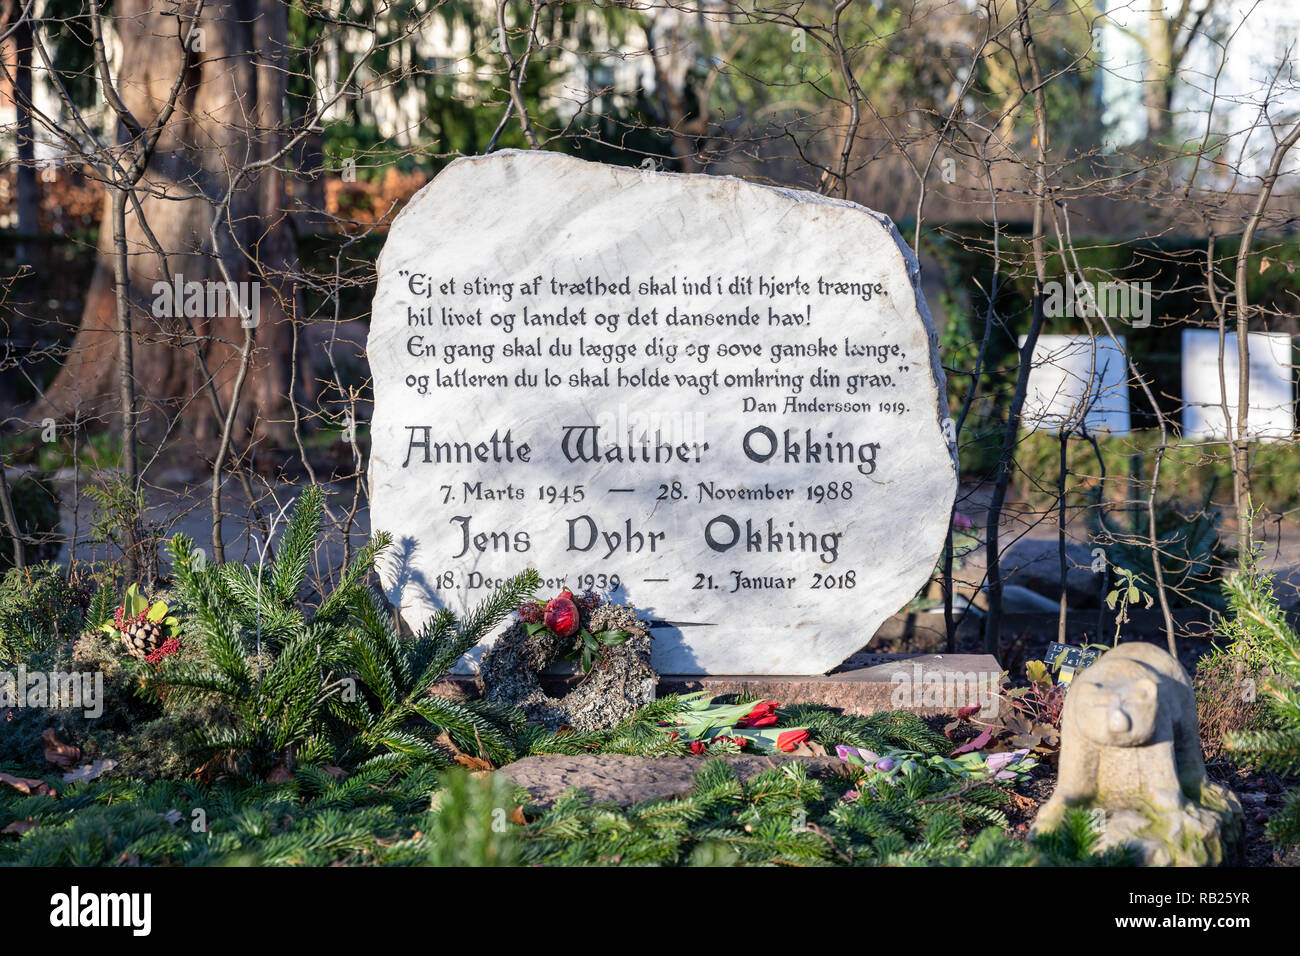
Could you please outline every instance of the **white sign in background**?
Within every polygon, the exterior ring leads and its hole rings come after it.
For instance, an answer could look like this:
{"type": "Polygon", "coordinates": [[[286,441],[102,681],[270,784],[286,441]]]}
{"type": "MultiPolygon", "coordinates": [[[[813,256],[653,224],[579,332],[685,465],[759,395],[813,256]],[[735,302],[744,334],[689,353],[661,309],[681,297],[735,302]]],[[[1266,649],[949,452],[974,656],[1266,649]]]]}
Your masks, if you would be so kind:
{"type": "MultiPolygon", "coordinates": [[[[1082,423],[1089,431],[1125,435],[1131,429],[1125,337],[1050,334],[1039,336],[1035,346],[1022,420],[1024,429],[1057,432],[1064,426],[1078,427],[1080,414],[1085,404],[1089,406],[1082,423]]],[[[1022,335],[1017,342],[1022,349],[1027,338],[1022,335]]]]}
{"type": "MultiPolygon", "coordinates": [[[[1239,383],[1237,337],[1235,333],[1225,333],[1222,383],[1220,377],[1218,331],[1186,328],[1182,334],[1183,437],[1188,439],[1211,440],[1235,436],[1239,383]],[[1223,406],[1226,389],[1229,428],[1225,429],[1223,406]]],[[[1249,409],[1246,431],[1253,438],[1288,439],[1294,432],[1294,393],[1291,336],[1285,333],[1250,332],[1249,337],[1249,409]]]]}

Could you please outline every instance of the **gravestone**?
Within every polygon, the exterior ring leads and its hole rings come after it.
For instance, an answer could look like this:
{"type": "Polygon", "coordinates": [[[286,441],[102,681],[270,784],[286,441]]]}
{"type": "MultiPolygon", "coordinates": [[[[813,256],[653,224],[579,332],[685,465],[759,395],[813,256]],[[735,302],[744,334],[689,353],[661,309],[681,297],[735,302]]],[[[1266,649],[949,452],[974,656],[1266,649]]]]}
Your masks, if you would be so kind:
{"type": "Polygon", "coordinates": [[[555,153],[506,151],[454,162],[412,199],[394,223],[381,256],[368,349],[375,391],[371,462],[372,526],[395,537],[379,569],[388,594],[414,629],[442,606],[464,612],[527,565],[539,569],[545,597],[563,587],[599,590],[637,606],[652,622],[654,666],[668,674],[812,674],[825,672],[867,643],[880,623],[914,596],[936,566],[956,489],[955,449],[945,436],[946,402],[935,331],[918,288],[916,261],[888,219],[852,203],[720,177],[680,175],[589,163],[555,153]]]}
{"type": "MultiPolygon", "coordinates": [[[[1223,380],[1220,380],[1218,330],[1189,329],[1182,332],[1182,360],[1183,436],[1192,439],[1223,439],[1229,428],[1235,438],[1239,386],[1237,337],[1235,333],[1224,334],[1223,380]],[[1228,408],[1227,429],[1223,409],[1225,390],[1228,408]]],[[[1294,395],[1290,335],[1286,333],[1249,332],[1249,370],[1247,432],[1252,438],[1289,439],[1294,429],[1294,395]]]]}
{"type": "MultiPolygon", "coordinates": [[[[1092,432],[1105,431],[1118,435],[1128,434],[1130,427],[1130,409],[1127,383],[1128,373],[1124,337],[1050,334],[1040,336],[1035,345],[1022,419],[1025,429],[1057,432],[1066,424],[1078,428],[1080,413],[1087,407],[1081,422],[1092,432]]],[[[1025,339],[1022,335],[1018,343],[1023,347],[1025,339]]]]}

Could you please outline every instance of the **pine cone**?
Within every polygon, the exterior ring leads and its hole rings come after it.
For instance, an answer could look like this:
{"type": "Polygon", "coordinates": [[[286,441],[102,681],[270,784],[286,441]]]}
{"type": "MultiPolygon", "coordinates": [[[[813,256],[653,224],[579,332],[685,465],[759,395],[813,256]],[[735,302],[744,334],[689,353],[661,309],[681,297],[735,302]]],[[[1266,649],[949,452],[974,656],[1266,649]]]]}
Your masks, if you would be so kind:
{"type": "Polygon", "coordinates": [[[162,646],[165,641],[164,629],[160,623],[148,620],[129,624],[122,633],[122,639],[127,652],[136,658],[144,659],[162,646]]]}

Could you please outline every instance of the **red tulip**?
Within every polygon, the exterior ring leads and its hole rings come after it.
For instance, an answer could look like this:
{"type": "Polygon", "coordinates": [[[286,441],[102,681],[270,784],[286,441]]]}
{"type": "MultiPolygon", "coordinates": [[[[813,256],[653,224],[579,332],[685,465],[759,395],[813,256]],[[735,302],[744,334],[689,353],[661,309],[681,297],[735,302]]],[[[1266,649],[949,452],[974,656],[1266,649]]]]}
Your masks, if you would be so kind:
{"type": "Polygon", "coordinates": [[[778,719],[776,712],[777,703],[770,701],[763,701],[754,706],[750,713],[736,723],[737,727],[759,727],[768,726],[776,723],[778,719]]]}
{"type": "Polygon", "coordinates": [[[799,745],[804,743],[810,739],[809,731],[805,729],[796,729],[783,732],[778,737],[776,747],[783,752],[793,752],[799,745]]]}
{"type": "Polygon", "coordinates": [[[700,740],[690,742],[690,749],[692,753],[698,755],[703,754],[706,750],[706,745],[700,740]]]}
{"type": "Polygon", "coordinates": [[[579,628],[579,612],[571,593],[566,589],[546,605],[544,620],[545,625],[553,632],[562,637],[572,636],[579,628]]]}

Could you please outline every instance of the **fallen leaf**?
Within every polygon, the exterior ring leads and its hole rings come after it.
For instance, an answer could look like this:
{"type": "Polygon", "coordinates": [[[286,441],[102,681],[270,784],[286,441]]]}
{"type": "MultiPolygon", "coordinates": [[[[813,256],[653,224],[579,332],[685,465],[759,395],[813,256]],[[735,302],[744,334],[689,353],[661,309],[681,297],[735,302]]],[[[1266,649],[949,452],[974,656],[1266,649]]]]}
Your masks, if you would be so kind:
{"type": "Polygon", "coordinates": [[[955,756],[976,751],[988,744],[992,737],[992,728],[983,731],[980,735],[963,745],[953,750],[950,756],[955,756]]]}
{"type": "Polygon", "coordinates": [[[1005,793],[1009,794],[1011,800],[1019,809],[1027,811],[1033,809],[1039,805],[1038,801],[1027,795],[1021,794],[1011,790],[1004,790],[1005,793]]]}
{"type": "Polygon", "coordinates": [[[28,795],[43,795],[52,792],[49,787],[44,781],[37,779],[17,777],[0,771],[0,783],[8,784],[15,787],[22,793],[28,795]]]}
{"type": "Polygon", "coordinates": [[[41,734],[45,745],[44,759],[66,770],[75,766],[81,759],[81,749],[65,743],[59,740],[53,728],[48,728],[41,734]]]}
{"type": "Polygon", "coordinates": [[[454,758],[456,763],[473,771],[493,771],[493,766],[489,761],[463,753],[457,753],[454,758]]]}
{"type": "Polygon", "coordinates": [[[63,774],[62,779],[66,782],[88,782],[96,779],[117,766],[117,761],[110,759],[101,759],[77,768],[67,773],[63,774]]]}
{"type": "MultiPolygon", "coordinates": [[[[982,705],[978,704],[960,707],[957,714],[959,720],[968,718],[980,712],[982,705]]],[[[950,724],[949,726],[954,726],[950,724]]]]}
{"type": "Polygon", "coordinates": [[[2,830],[0,832],[4,834],[14,834],[20,836],[36,828],[38,824],[29,818],[28,819],[11,823],[2,830]]]}
{"type": "Polygon", "coordinates": [[[512,823],[522,826],[527,825],[528,822],[523,812],[522,806],[516,806],[511,812],[509,818],[512,823]]]}

